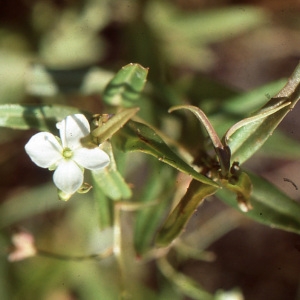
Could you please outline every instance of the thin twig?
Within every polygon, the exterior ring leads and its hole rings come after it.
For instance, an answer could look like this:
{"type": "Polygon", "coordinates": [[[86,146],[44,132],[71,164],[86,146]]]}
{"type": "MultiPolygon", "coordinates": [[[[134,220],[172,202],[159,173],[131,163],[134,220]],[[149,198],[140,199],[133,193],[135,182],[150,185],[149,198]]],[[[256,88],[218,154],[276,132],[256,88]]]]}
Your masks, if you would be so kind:
{"type": "Polygon", "coordinates": [[[41,249],[37,249],[37,255],[50,258],[62,260],[76,261],[93,260],[91,259],[100,260],[105,259],[113,254],[113,248],[111,247],[100,253],[88,255],[86,256],[72,256],[54,253],[44,250],[41,249]]]}

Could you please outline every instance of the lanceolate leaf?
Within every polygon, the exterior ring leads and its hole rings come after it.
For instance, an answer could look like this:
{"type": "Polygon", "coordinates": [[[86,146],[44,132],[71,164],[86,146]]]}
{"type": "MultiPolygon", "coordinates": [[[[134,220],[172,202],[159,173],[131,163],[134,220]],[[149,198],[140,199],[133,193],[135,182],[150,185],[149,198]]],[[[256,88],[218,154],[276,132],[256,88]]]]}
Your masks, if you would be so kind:
{"type": "Polygon", "coordinates": [[[148,73],[148,69],[141,66],[142,65],[132,63],[123,67],[114,77],[107,86],[104,91],[103,98],[105,102],[111,105],[118,106],[126,106],[124,107],[136,106],[136,101],[138,98],[140,93],[143,89],[146,82],[147,75],[148,73]]]}
{"type": "Polygon", "coordinates": [[[218,184],[198,172],[185,162],[176,154],[174,153],[154,130],[146,125],[145,124],[133,121],[129,121],[117,134],[119,147],[124,151],[138,151],[146,153],[155,156],[159,160],[177,169],[182,172],[190,175],[197,180],[206,184],[213,186],[218,187],[218,184]]]}
{"type": "Polygon", "coordinates": [[[101,189],[104,194],[111,199],[115,200],[126,199],[130,198],[132,194],[131,190],[120,173],[118,172],[117,168],[113,154],[111,144],[108,142],[104,142],[101,146],[106,153],[110,156],[110,162],[109,166],[105,168],[100,170],[96,170],[92,171],[92,175],[95,183],[95,188],[101,189]]]}
{"type": "Polygon", "coordinates": [[[48,131],[55,128],[56,122],[60,121],[64,118],[69,115],[78,113],[82,112],[77,108],[65,106],[55,105],[0,105],[0,126],[15,129],[27,130],[30,129],[36,129],[41,131],[46,130],[48,131]]]}
{"type": "Polygon", "coordinates": [[[290,110],[295,106],[299,99],[300,95],[300,63],[284,88],[254,115],[239,122],[231,127],[224,136],[224,143],[230,147],[232,156],[231,155],[232,162],[235,161],[242,163],[252,156],[265,142],[273,132],[274,130],[290,110]]]}
{"type": "Polygon", "coordinates": [[[111,137],[114,133],[120,129],[128,120],[136,114],[139,109],[140,108],[128,108],[130,109],[125,109],[121,111],[112,117],[106,122],[100,125],[100,126],[91,132],[92,136],[97,137],[98,142],[99,144],[111,137]]]}
{"type": "MultiPolygon", "coordinates": [[[[244,214],[254,220],[272,227],[294,232],[300,234],[300,204],[291,199],[273,185],[264,179],[255,175],[248,174],[253,184],[253,189],[250,201],[253,208],[247,212],[244,212],[244,214]]],[[[220,189],[217,194],[224,202],[237,209],[239,209],[235,197],[235,195],[224,189],[220,189]]]]}
{"type": "Polygon", "coordinates": [[[171,213],[163,225],[157,236],[156,241],[157,246],[164,247],[168,246],[175,238],[179,236],[186,224],[193,214],[197,208],[202,202],[205,198],[215,193],[219,189],[213,186],[204,184],[199,182],[193,179],[186,193],[179,203],[171,213]]]}

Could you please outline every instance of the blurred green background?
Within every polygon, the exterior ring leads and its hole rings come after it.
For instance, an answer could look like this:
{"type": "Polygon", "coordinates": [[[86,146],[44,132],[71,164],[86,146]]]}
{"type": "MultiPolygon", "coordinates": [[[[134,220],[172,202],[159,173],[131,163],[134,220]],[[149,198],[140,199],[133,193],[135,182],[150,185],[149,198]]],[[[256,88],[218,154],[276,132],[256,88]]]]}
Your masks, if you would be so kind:
{"type": "MultiPolygon", "coordinates": [[[[243,116],[238,110],[219,111],[225,100],[263,85],[289,76],[299,61],[300,53],[300,3],[296,0],[274,1],[198,0],[85,0],[44,1],[24,0],[0,0],[0,104],[22,103],[47,104],[56,103],[73,106],[95,113],[102,113],[101,93],[112,76],[123,66],[133,62],[149,68],[149,84],[145,89],[155,101],[154,107],[146,103],[142,110],[143,117],[173,138],[178,138],[178,129],[166,115],[169,107],[186,101],[205,110],[219,132],[223,134],[228,127],[226,113],[238,119],[243,116]]],[[[111,245],[112,232],[110,228],[98,231],[98,211],[91,194],[78,195],[66,203],[59,201],[49,171],[35,167],[25,153],[24,145],[35,131],[18,131],[0,128],[0,190],[1,194],[0,219],[0,299],[72,300],[77,299],[118,299],[120,280],[115,260],[74,262],[37,257],[14,263],[7,262],[11,234],[18,228],[25,228],[34,234],[38,248],[66,255],[86,255],[100,251],[111,245]]],[[[247,300],[269,300],[300,299],[299,287],[300,239],[297,235],[266,227],[249,220],[212,198],[199,209],[189,224],[187,231],[197,231],[198,246],[212,251],[217,258],[212,262],[198,261],[188,258],[176,261],[177,269],[190,276],[210,292],[240,288],[247,300]],[[223,236],[222,226],[233,230],[223,236]]],[[[299,191],[283,178],[289,178],[300,185],[298,152],[282,153],[279,142],[272,141],[246,166],[274,183],[296,201],[300,200],[299,191]]],[[[155,264],[134,262],[131,272],[142,279],[145,285],[135,287],[139,299],[191,299],[176,291],[156,269],[155,264]]],[[[298,110],[297,106],[280,127],[286,135],[300,141],[298,110]]],[[[266,102],[277,90],[263,93],[262,103],[266,102]]],[[[194,150],[195,138],[185,139],[186,146],[194,150]]],[[[133,215],[127,214],[125,228],[130,228],[133,215]]],[[[131,173],[128,178],[137,184],[139,179],[131,173]]],[[[182,126],[193,127],[187,119],[182,126]]],[[[249,114],[257,107],[249,107],[249,114]]],[[[130,233],[127,247],[131,247],[130,233]]]]}

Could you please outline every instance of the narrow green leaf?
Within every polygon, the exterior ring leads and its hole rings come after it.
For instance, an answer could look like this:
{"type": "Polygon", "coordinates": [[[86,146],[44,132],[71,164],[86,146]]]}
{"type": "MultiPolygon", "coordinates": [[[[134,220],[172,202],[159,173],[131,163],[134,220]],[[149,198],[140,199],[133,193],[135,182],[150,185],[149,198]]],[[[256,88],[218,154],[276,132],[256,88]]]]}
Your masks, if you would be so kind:
{"type": "Polygon", "coordinates": [[[284,88],[254,115],[239,122],[232,126],[227,132],[224,137],[224,142],[230,147],[232,156],[232,162],[235,161],[242,163],[250,157],[262,146],[289,111],[295,106],[299,99],[300,95],[300,63],[284,88]]]}
{"type": "MultiPolygon", "coordinates": [[[[253,208],[244,214],[254,220],[272,227],[300,234],[300,204],[291,199],[276,187],[264,179],[253,174],[249,174],[251,180],[253,185],[253,189],[250,201],[253,208]]],[[[239,208],[234,195],[227,190],[223,189],[220,189],[217,195],[221,200],[239,210],[239,208]]]]}
{"type": "Polygon", "coordinates": [[[132,121],[129,121],[115,136],[118,138],[117,141],[118,146],[124,151],[138,151],[146,153],[155,156],[159,160],[177,169],[182,172],[190,175],[197,180],[206,184],[217,187],[219,185],[215,182],[194,170],[193,168],[181,159],[178,155],[174,153],[154,130],[146,125],[145,124],[132,121]]]}
{"type": "Polygon", "coordinates": [[[278,100],[280,101],[273,101],[276,103],[273,105],[269,105],[271,106],[266,109],[262,109],[257,113],[255,115],[248,118],[244,119],[237,123],[232,126],[226,133],[225,137],[225,141],[227,144],[229,139],[232,139],[231,136],[238,132],[241,129],[246,129],[250,132],[249,128],[254,132],[256,128],[258,128],[266,119],[268,117],[273,115],[291,104],[291,102],[286,100],[288,99],[286,98],[282,99],[278,100]]]}
{"type": "Polygon", "coordinates": [[[94,181],[101,189],[107,197],[114,200],[127,199],[131,197],[131,190],[120,173],[116,170],[108,169],[103,169],[105,170],[97,171],[92,171],[94,181]]]}
{"type": "Polygon", "coordinates": [[[67,116],[73,114],[82,112],[78,108],[56,105],[13,105],[7,104],[9,105],[0,105],[0,126],[15,129],[27,130],[30,129],[44,130],[48,130],[52,131],[55,127],[56,122],[60,121],[67,116]]]}
{"type": "Polygon", "coordinates": [[[148,69],[141,66],[142,65],[132,63],[123,67],[114,77],[107,86],[104,91],[103,98],[106,103],[110,105],[119,106],[123,106],[127,107],[136,106],[136,101],[138,98],[140,93],[143,89],[146,82],[147,75],[148,73],[148,69]]]}
{"type": "Polygon", "coordinates": [[[115,200],[126,199],[130,198],[132,194],[131,189],[125,181],[121,174],[118,172],[114,157],[112,150],[111,144],[105,141],[101,146],[104,151],[110,156],[110,162],[109,166],[101,170],[92,171],[92,175],[94,182],[98,188],[100,188],[105,195],[111,199],[115,200]]]}
{"type": "Polygon", "coordinates": [[[110,138],[116,132],[131,118],[136,114],[139,109],[140,108],[128,108],[130,109],[125,109],[121,111],[115,115],[106,122],[100,125],[100,126],[91,132],[92,136],[97,137],[98,142],[99,144],[110,138]]]}
{"type": "Polygon", "coordinates": [[[199,182],[193,179],[185,195],[178,204],[168,217],[164,223],[156,238],[156,245],[160,247],[165,247],[169,245],[180,234],[184,228],[186,224],[193,214],[197,208],[203,201],[207,197],[215,193],[219,189],[213,186],[204,184],[199,182]]]}

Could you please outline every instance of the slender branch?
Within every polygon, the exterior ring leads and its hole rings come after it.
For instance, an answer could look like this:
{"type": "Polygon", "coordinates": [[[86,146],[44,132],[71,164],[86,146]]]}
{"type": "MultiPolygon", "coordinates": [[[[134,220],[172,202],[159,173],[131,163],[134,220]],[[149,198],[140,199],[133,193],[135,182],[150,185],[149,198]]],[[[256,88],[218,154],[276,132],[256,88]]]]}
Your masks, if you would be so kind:
{"type": "Polygon", "coordinates": [[[105,259],[113,254],[113,247],[111,247],[100,253],[88,255],[86,256],[72,256],[54,253],[44,250],[41,249],[37,249],[37,255],[50,258],[62,260],[76,261],[93,260],[91,259],[100,260],[105,259]]]}
{"type": "Polygon", "coordinates": [[[169,280],[182,292],[186,295],[189,296],[194,299],[210,300],[214,299],[213,295],[208,292],[205,290],[196,282],[182,273],[178,272],[171,264],[168,260],[167,257],[162,257],[156,261],[159,269],[164,276],[169,280]]]}

